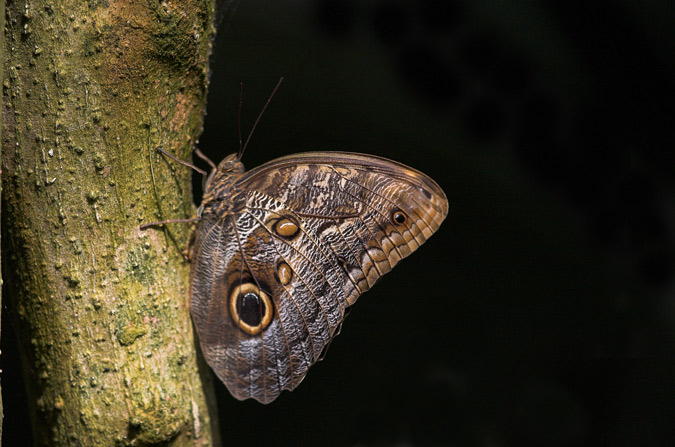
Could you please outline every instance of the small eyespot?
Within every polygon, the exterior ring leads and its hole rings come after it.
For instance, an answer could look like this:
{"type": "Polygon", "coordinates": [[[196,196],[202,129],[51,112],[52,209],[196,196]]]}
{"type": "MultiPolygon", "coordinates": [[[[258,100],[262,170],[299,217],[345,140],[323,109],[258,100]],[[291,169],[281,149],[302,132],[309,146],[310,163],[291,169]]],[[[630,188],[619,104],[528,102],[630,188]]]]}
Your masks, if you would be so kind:
{"type": "Polygon", "coordinates": [[[277,276],[281,284],[285,285],[289,284],[292,279],[293,272],[290,266],[285,262],[281,261],[277,266],[277,276]]]}
{"type": "Polygon", "coordinates": [[[290,239],[294,238],[298,233],[299,229],[298,225],[294,222],[287,218],[281,218],[274,224],[273,228],[276,233],[280,236],[285,238],[290,239]]]}
{"type": "Polygon", "coordinates": [[[258,335],[271,324],[273,312],[273,305],[268,295],[262,291],[253,283],[243,283],[234,288],[230,296],[230,313],[236,325],[243,331],[251,335],[258,335]]]}
{"type": "Polygon", "coordinates": [[[405,224],[407,221],[407,216],[400,210],[395,210],[392,215],[392,219],[396,224],[401,225],[405,224]]]}

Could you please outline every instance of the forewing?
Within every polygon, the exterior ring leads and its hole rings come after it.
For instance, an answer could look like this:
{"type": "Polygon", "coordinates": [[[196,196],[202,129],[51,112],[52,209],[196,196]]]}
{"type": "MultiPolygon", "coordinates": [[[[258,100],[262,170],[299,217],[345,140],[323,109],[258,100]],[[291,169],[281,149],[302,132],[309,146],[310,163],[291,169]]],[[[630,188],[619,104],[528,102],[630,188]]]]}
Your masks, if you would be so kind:
{"type": "Polygon", "coordinates": [[[293,213],[311,237],[315,249],[327,254],[331,265],[341,273],[341,282],[349,305],[401,260],[414,251],[436,231],[448,213],[448,202],[441,188],[425,174],[396,162],[377,157],[351,153],[331,152],[315,152],[284,157],[261,166],[245,174],[238,183],[240,187],[271,199],[293,213]]]}

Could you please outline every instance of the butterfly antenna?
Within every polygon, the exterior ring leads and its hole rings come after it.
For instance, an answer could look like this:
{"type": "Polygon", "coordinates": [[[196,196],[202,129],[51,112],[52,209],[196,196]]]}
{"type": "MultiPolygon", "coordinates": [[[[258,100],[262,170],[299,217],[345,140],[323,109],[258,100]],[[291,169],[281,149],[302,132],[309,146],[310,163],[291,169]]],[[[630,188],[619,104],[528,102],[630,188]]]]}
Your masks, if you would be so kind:
{"type": "Polygon", "coordinates": [[[241,130],[241,119],[243,100],[243,83],[240,82],[240,95],[239,99],[238,118],[238,133],[239,143],[238,160],[240,161],[243,155],[242,133],[241,130]]]}
{"type": "Polygon", "coordinates": [[[267,107],[281,84],[284,78],[281,77],[270,95],[268,99],[257,118],[248,136],[244,145],[239,154],[239,159],[241,159],[246,148],[247,147],[252,135],[258,124],[267,107]]]}
{"type": "Polygon", "coordinates": [[[194,148],[194,153],[200,158],[209,164],[212,170],[216,170],[217,168],[214,162],[204,154],[197,148],[194,148]]]}

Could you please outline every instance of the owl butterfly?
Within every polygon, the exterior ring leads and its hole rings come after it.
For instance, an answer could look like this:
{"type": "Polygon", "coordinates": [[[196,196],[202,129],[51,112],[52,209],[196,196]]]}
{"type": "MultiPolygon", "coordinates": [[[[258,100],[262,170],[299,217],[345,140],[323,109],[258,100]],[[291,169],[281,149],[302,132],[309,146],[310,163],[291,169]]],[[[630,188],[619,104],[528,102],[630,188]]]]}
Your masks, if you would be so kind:
{"type": "Polygon", "coordinates": [[[209,175],[206,181],[200,217],[189,251],[191,263],[190,308],[205,359],[233,396],[240,400],[253,398],[262,403],[272,402],[282,391],[296,388],[336,335],[350,306],[400,261],[412,253],[438,229],[448,212],[448,202],[442,189],[426,175],[402,164],[379,157],[345,152],[309,152],[282,157],[245,172],[240,153],[228,155],[209,175]]]}
{"type": "Polygon", "coordinates": [[[201,216],[190,251],[191,265],[191,312],[206,361],[237,399],[253,398],[263,403],[271,402],[284,390],[295,389],[338,331],[348,308],[401,260],[413,252],[437,230],[447,214],[448,202],[442,189],[427,176],[402,164],[379,157],[346,152],[309,152],[282,157],[246,172],[236,153],[226,157],[208,179],[205,188],[201,216]]]}

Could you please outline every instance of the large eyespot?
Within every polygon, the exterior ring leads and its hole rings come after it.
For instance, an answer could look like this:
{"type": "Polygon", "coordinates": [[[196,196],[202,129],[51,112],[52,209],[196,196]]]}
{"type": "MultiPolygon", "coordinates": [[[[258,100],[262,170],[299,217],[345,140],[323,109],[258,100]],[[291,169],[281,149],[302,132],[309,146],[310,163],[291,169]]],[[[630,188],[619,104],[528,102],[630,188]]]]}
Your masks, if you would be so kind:
{"type": "Polygon", "coordinates": [[[234,288],[230,295],[230,313],[236,325],[243,331],[251,335],[258,335],[271,324],[273,313],[273,304],[269,296],[258,288],[254,283],[247,282],[239,285],[234,288]]]}
{"type": "Polygon", "coordinates": [[[392,212],[392,219],[395,224],[400,225],[404,225],[407,221],[407,217],[405,213],[399,209],[397,209],[392,212]]]}
{"type": "Polygon", "coordinates": [[[299,227],[297,223],[290,219],[286,217],[282,217],[277,220],[273,225],[273,229],[276,234],[286,239],[293,239],[299,232],[299,227]]]}

